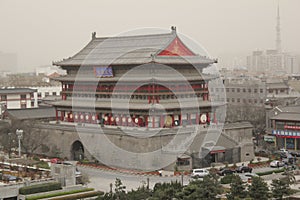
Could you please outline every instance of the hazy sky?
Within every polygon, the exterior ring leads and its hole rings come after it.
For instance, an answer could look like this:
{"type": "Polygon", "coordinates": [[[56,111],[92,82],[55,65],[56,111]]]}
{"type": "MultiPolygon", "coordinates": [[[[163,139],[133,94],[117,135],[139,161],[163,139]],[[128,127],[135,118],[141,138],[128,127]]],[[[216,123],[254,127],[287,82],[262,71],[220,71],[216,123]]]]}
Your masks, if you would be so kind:
{"type": "MultiPolygon", "coordinates": [[[[156,27],[168,29],[173,25],[177,27],[178,32],[182,33],[192,38],[204,46],[213,58],[219,58],[220,64],[226,66],[235,57],[240,58],[254,50],[275,48],[275,36],[276,16],[278,0],[169,0],[153,0],[149,1],[141,0],[88,0],[84,1],[66,0],[18,0],[0,0],[0,22],[1,26],[0,51],[5,52],[14,52],[18,54],[18,65],[27,69],[32,69],[40,65],[49,65],[54,61],[71,56],[78,51],[91,40],[91,32],[96,31],[98,36],[111,36],[137,28],[150,27],[156,27]]],[[[280,0],[282,46],[285,51],[300,53],[300,0],[280,0]]]]}

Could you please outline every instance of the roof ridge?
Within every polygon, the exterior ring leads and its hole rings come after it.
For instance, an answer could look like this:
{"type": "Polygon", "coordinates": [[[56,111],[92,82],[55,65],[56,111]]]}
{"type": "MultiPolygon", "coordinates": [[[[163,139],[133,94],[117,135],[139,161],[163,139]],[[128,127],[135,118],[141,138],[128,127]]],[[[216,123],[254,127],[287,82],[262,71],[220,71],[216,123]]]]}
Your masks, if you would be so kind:
{"type": "Polygon", "coordinates": [[[105,39],[120,38],[125,38],[140,37],[155,36],[173,35],[172,31],[171,33],[161,33],[149,34],[133,35],[126,35],[114,36],[98,37],[92,38],[92,40],[101,39],[105,39]]]}
{"type": "MultiPolygon", "coordinates": [[[[100,37],[92,36],[92,38],[82,49],[72,56],[69,57],[62,60],[51,63],[54,65],[58,65],[59,67],[59,63],[63,61],[71,59],[75,57],[81,53],[92,43],[96,41],[103,40],[117,39],[120,38],[124,39],[129,38],[149,37],[149,36],[153,37],[162,36],[171,36],[175,35],[175,37],[171,37],[173,38],[169,41],[172,42],[176,36],[177,35],[172,32],[170,33],[164,33],[154,34],[136,35],[123,36],[109,37],[100,37]]],[[[100,42],[102,43],[104,41],[100,42]]]]}

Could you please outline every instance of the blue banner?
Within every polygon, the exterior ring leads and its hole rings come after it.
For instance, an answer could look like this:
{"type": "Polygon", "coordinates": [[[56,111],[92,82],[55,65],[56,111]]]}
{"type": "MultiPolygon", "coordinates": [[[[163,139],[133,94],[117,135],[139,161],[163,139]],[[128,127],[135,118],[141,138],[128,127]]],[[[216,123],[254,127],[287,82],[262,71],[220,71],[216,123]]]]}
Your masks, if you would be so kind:
{"type": "Polygon", "coordinates": [[[300,137],[300,132],[296,131],[286,130],[272,130],[272,134],[274,135],[281,136],[296,137],[300,137]]]}
{"type": "Polygon", "coordinates": [[[94,67],[94,72],[96,77],[113,77],[113,74],[112,67],[110,66],[106,67],[94,67]]]}

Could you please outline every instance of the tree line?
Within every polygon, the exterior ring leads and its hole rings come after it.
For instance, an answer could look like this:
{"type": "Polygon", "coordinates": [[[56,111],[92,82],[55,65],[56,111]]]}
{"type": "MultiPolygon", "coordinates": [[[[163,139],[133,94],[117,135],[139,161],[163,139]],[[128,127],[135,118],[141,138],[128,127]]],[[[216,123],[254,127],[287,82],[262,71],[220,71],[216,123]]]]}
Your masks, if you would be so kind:
{"type": "Polygon", "coordinates": [[[188,185],[184,186],[180,182],[160,183],[155,184],[154,188],[150,189],[145,184],[134,190],[126,192],[126,186],[123,185],[121,180],[117,178],[114,185],[114,191],[111,183],[111,190],[103,195],[99,196],[96,200],[209,200],[220,199],[225,197],[229,200],[250,199],[248,200],[255,199],[263,200],[272,199],[281,199],[293,193],[290,187],[294,179],[289,175],[288,175],[282,179],[274,179],[269,188],[265,181],[260,177],[253,177],[251,184],[244,183],[239,175],[234,174],[226,176],[232,176],[232,180],[230,184],[230,188],[224,188],[220,183],[216,175],[210,175],[206,176],[202,179],[196,179],[191,181],[188,185]]]}

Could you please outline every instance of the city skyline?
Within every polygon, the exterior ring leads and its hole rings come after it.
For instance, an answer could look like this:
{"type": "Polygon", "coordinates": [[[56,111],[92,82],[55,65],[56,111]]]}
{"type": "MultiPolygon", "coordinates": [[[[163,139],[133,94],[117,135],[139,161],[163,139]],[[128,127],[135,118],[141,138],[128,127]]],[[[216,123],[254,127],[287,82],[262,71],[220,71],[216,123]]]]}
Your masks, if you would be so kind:
{"type": "Polygon", "coordinates": [[[179,33],[184,33],[205,47],[211,56],[219,59],[219,67],[225,67],[242,62],[241,59],[254,50],[276,49],[276,42],[277,6],[280,5],[282,51],[294,52],[300,54],[299,40],[300,34],[300,28],[296,25],[300,18],[297,8],[300,6],[300,2],[296,0],[282,1],[269,0],[263,1],[256,0],[246,1],[229,0],[225,2],[214,1],[192,1],[187,4],[183,2],[149,2],[141,4],[137,1],[133,0],[125,2],[109,1],[89,1],[89,4],[68,1],[60,2],[40,2],[32,0],[27,2],[9,1],[0,1],[0,12],[3,35],[0,39],[1,51],[7,53],[17,53],[19,70],[32,70],[39,65],[51,65],[52,61],[60,60],[62,55],[67,58],[72,55],[91,39],[91,33],[96,31],[98,37],[117,35],[122,32],[145,27],[156,27],[167,30],[172,26],[176,26],[179,33]]]}

